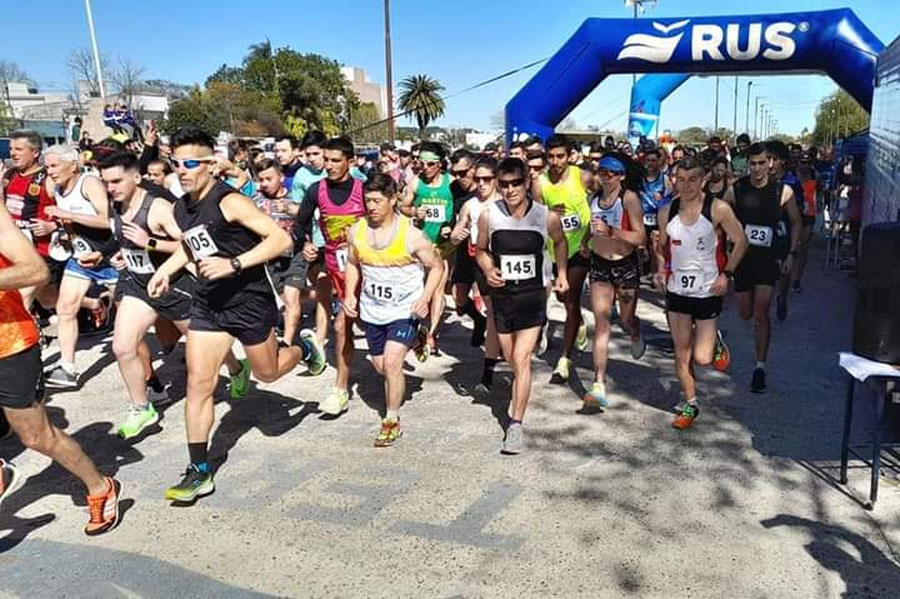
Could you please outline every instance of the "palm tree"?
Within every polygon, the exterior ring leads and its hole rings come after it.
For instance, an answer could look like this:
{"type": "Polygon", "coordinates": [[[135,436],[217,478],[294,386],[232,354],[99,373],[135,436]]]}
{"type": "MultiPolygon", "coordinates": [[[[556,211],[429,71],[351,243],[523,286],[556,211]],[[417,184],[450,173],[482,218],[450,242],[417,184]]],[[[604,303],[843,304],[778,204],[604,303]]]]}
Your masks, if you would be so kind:
{"type": "Polygon", "coordinates": [[[437,80],[425,75],[414,75],[406,78],[399,83],[401,94],[398,100],[399,108],[417,121],[420,141],[424,141],[426,127],[434,120],[444,115],[445,105],[441,92],[445,89],[437,80]]]}

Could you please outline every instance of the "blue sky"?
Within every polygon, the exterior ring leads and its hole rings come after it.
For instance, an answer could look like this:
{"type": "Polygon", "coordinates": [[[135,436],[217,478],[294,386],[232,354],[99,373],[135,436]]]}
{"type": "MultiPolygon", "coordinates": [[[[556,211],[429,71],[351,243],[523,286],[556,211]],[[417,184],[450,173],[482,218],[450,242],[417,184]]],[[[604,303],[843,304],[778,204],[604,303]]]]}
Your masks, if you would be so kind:
{"type": "MultiPolygon", "coordinates": [[[[201,82],[222,63],[239,64],[248,46],[268,36],[276,46],[288,45],[299,51],[321,53],[344,64],[363,67],[374,81],[384,83],[382,0],[344,0],[340,3],[299,0],[236,1],[92,0],[99,44],[104,54],[131,58],[144,66],[146,78],[163,78],[184,83],[201,82]]],[[[623,18],[631,14],[621,0],[460,0],[445,2],[392,0],[392,30],[395,81],[411,74],[426,73],[441,80],[449,94],[508,70],[551,55],[587,17],[623,18]]],[[[70,49],[90,44],[82,0],[43,0],[38,16],[32,3],[20,1],[4,3],[4,39],[0,59],[15,61],[45,89],[70,89],[70,78],[64,65],[70,49]]],[[[790,3],[773,0],[738,1],[662,0],[646,16],[653,18],[820,10],[851,5],[859,17],[886,45],[900,34],[900,15],[896,0],[794,0],[790,3]]],[[[781,130],[793,134],[812,124],[816,101],[836,88],[826,76],[753,77],[755,95],[767,96],[781,130]]],[[[535,71],[531,70],[447,101],[447,114],[439,124],[487,129],[495,115],[535,71]]],[[[692,77],[663,104],[660,127],[675,130],[691,125],[712,126],[714,118],[714,78],[692,77]]],[[[608,77],[571,115],[580,126],[595,125],[624,129],[631,81],[630,75],[608,77]]],[[[733,78],[721,78],[720,125],[731,126],[734,113],[733,78]]],[[[739,85],[738,129],[743,129],[747,77],[739,85]]]]}

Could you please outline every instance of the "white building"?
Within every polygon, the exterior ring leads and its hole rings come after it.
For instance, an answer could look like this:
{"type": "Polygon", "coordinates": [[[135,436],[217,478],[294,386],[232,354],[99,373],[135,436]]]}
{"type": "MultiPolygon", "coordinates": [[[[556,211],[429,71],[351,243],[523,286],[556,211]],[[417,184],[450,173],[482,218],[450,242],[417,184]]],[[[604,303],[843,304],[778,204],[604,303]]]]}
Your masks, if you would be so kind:
{"type": "Polygon", "coordinates": [[[373,82],[369,79],[364,69],[356,67],[341,67],[341,72],[349,83],[349,87],[357,94],[361,103],[371,103],[375,105],[379,112],[379,116],[383,118],[387,116],[387,106],[386,91],[381,84],[373,82]]]}

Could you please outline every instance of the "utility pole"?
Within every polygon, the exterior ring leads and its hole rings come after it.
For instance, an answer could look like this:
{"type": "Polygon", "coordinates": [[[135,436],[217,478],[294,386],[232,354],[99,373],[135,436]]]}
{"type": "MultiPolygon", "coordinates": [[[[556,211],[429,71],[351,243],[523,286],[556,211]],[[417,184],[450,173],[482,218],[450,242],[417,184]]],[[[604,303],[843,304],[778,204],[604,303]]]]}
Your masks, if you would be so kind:
{"type": "Polygon", "coordinates": [[[765,99],[765,97],[757,96],[755,99],[755,104],[754,127],[754,140],[759,141],[759,110],[760,100],[765,99]]]}
{"type": "Polygon", "coordinates": [[[753,80],[748,81],[747,88],[746,100],[745,123],[745,130],[744,132],[749,134],[749,116],[750,96],[751,88],[753,84],[753,80]]]}
{"type": "Polygon", "coordinates": [[[96,72],[99,91],[101,98],[106,98],[105,90],[98,47],[92,14],[90,0],[85,0],[85,5],[93,51],[96,72]]]}
{"type": "Polygon", "coordinates": [[[735,139],[737,135],[738,101],[738,76],[735,76],[734,83],[734,103],[733,126],[733,135],[735,139]]]}
{"type": "Polygon", "coordinates": [[[714,130],[713,134],[716,134],[719,128],[719,76],[715,76],[715,111],[714,130]]]}
{"type": "Polygon", "coordinates": [[[389,135],[389,140],[392,145],[395,141],[395,132],[392,75],[392,49],[390,25],[390,0],[384,0],[384,27],[385,49],[386,87],[386,94],[387,112],[389,135]]]}

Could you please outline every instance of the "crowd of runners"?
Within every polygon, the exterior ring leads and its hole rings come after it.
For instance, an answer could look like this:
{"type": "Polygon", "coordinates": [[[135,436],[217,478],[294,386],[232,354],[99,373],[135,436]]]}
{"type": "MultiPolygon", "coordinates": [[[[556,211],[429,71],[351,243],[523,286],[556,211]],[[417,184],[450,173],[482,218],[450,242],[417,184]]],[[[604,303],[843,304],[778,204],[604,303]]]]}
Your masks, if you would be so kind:
{"type": "MultiPolygon", "coordinates": [[[[448,295],[460,322],[471,323],[471,346],[484,349],[470,387],[485,398],[494,394],[496,366],[505,360],[514,377],[500,451],[516,455],[524,449],[523,423],[532,394],[532,356],[558,353],[548,384],[569,385],[574,351],[592,351],[594,373],[582,405],[597,412],[611,404],[606,385],[612,323],[617,321],[630,343],[630,359],[640,360],[647,350],[636,308],[642,296],[663,292],[681,393],[672,426],[689,429],[700,415],[695,369],[706,366],[727,370],[731,355],[716,321],[732,288],[741,318],[751,320],[757,358],[748,389],[764,393],[773,298],[779,320],[787,317],[789,294],[800,292],[807,251],[818,213],[833,202],[830,163],[814,150],[739,136],[733,149],[714,138],[703,148],[642,143],[636,148],[610,138],[585,147],[561,135],[516,141],[506,148],[491,144],[479,153],[425,141],[403,151],[384,144],[376,161],[357,154],[351,140],[311,131],[301,139],[278,138],[272,155],[236,139],[221,156],[213,139],[198,128],[183,128],[162,143],[153,129],[145,135],[142,148],[109,138],[85,153],[61,144],[45,148],[38,133],[20,130],[11,136],[12,166],[3,172],[0,211],[0,433],[14,432],[24,445],[53,458],[85,484],[90,514],[85,533],[100,534],[117,525],[122,482],[102,475],[79,445],[49,421],[43,402],[46,387],[77,389],[82,382],[76,342],[91,329],[112,330],[112,348],[130,406],[117,431],[122,440],[140,441],[160,418],[154,403],[176,400],[154,371],[153,359],[170,360],[183,337],[187,385],[184,400],[188,465],[183,477],[164,492],[167,501],[190,502],[215,490],[207,452],[215,417],[213,399],[222,369],[228,372],[230,398],[240,400],[250,391],[250,378],[270,383],[300,368],[317,377],[327,369],[326,344],[333,346],[334,386],[318,404],[320,412],[339,417],[350,405],[357,331],[364,333],[366,353],[384,382],[384,407],[374,446],[391,446],[403,436],[400,413],[406,395],[404,365],[410,351],[419,363],[440,355],[448,295]],[[566,308],[561,347],[549,348],[548,304],[551,294],[566,308]],[[43,342],[54,326],[59,356],[50,368],[43,342]],[[593,314],[593,331],[586,326],[583,305],[593,314]]],[[[15,466],[0,459],[0,502],[20,480],[15,466]]]]}

